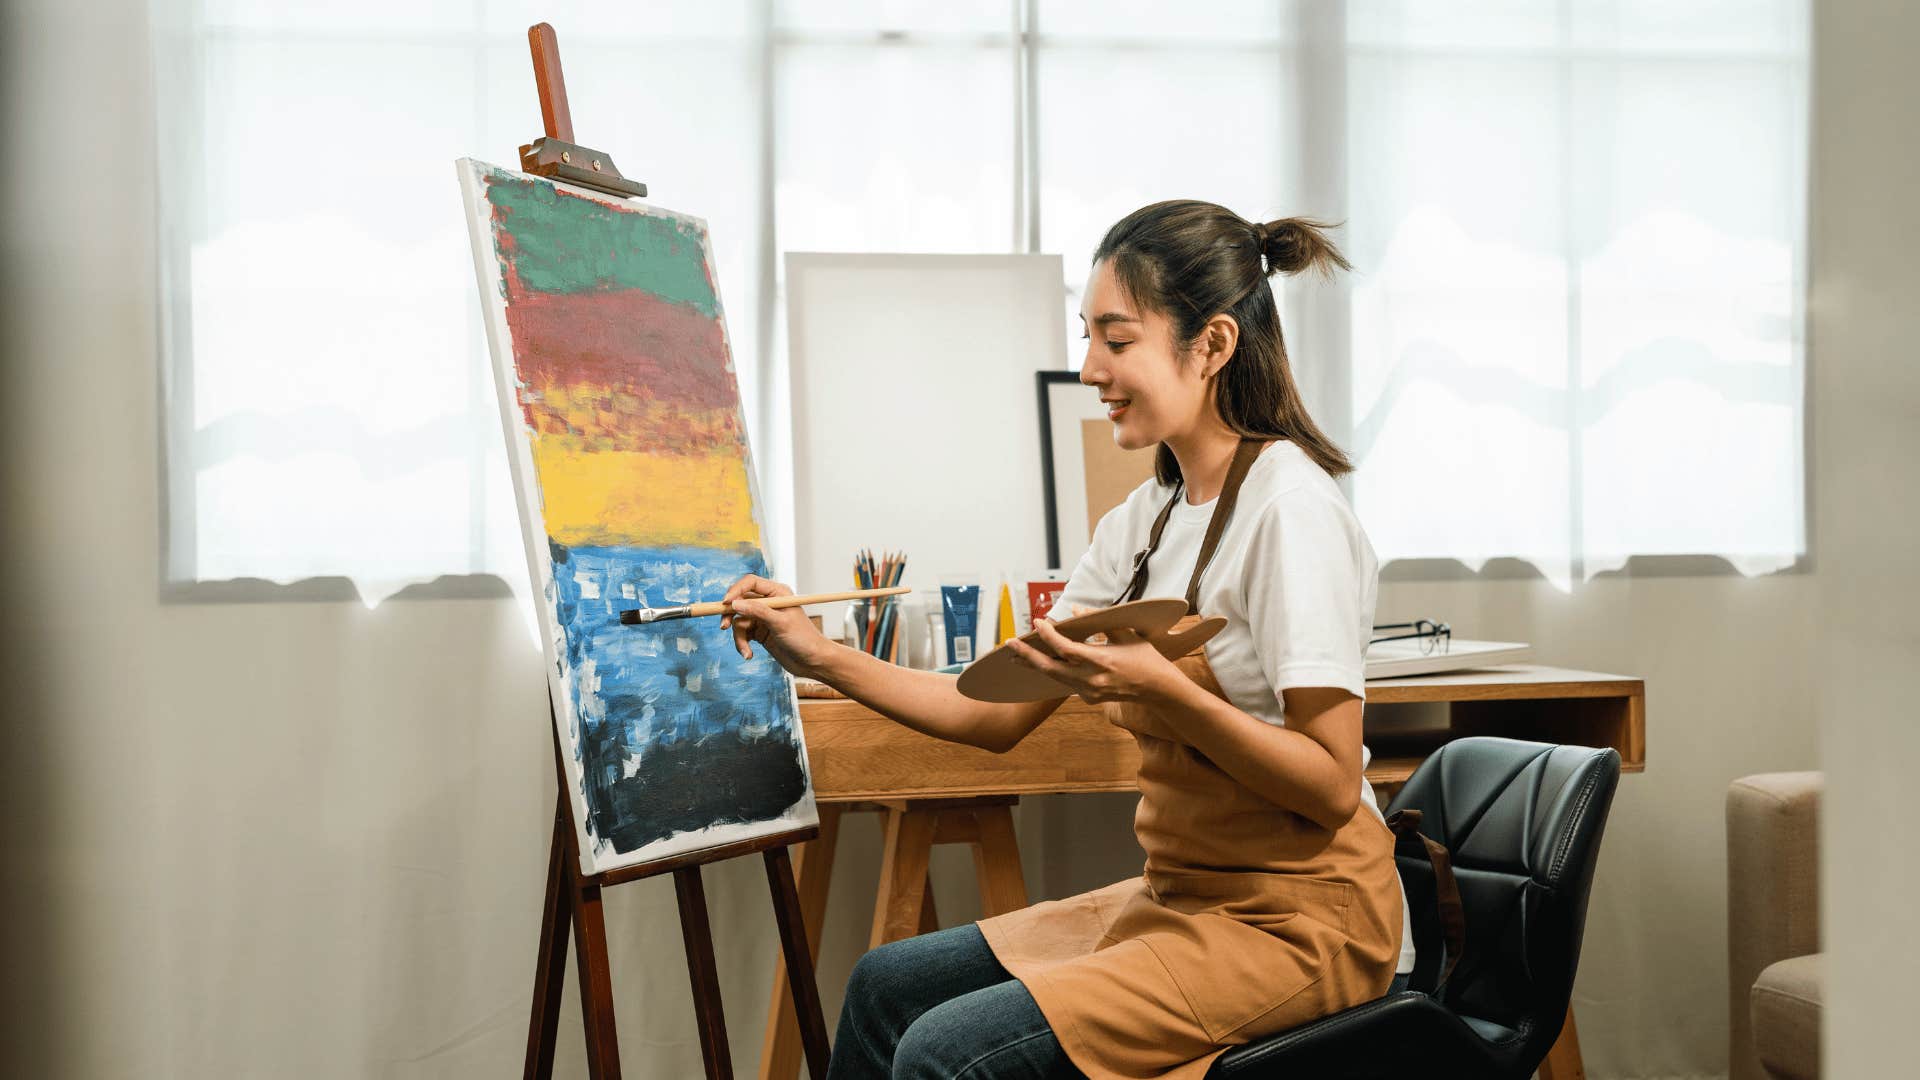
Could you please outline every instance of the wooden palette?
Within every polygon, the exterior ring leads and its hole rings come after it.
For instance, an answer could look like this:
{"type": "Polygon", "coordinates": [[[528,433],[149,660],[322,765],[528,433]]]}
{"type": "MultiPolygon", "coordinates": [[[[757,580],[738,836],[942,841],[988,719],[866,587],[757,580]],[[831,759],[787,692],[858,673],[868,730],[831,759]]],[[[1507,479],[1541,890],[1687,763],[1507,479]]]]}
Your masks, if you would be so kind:
{"type": "MultiPolygon", "coordinates": [[[[1096,635],[1124,628],[1138,632],[1168,659],[1178,659],[1205,644],[1227,624],[1225,618],[1215,616],[1203,620],[1179,634],[1171,633],[1171,628],[1187,613],[1185,600],[1158,598],[1130,602],[1059,620],[1053,627],[1070,640],[1084,641],[1096,635]]],[[[963,695],[976,700],[1000,703],[1021,703],[1070,696],[1074,691],[1048,676],[1021,663],[1007,642],[1002,644],[961,672],[956,686],[963,695]]],[[[1017,638],[1050,656],[1056,655],[1034,630],[1017,638]]]]}

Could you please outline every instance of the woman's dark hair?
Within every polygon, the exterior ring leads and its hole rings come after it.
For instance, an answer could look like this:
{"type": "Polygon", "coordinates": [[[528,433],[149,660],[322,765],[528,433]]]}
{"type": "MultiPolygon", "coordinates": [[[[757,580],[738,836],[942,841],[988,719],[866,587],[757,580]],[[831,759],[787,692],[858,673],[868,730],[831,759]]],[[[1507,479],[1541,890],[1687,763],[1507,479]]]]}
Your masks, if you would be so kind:
{"type": "MultiPolygon", "coordinates": [[[[1333,226],[1307,218],[1287,218],[1265,223],[1251,222],[1218,205],[1196,200],[1173,200],[1148,205],[1126,216],[1108,231],[1094,254],[1094,264],[1106,259],[1122,289],[1136,304],[1169,316],[1177,348],[1192,345],[1209,319],[1222,312],[1234,317],[1240,329],[1236,351],[1216,377],[1214,393],[1218,413],[1231,429],[1246,437],[1290,439],[1333,477],[1353,471],[1348,457],[1312,422],[1291,374],[1275,299],[1265,280],[1276,271],[1290,274],[1311,268],[1330,278],[1334,267],[1352,267],[1322,231],[1333,226]]],[[[1156,474],[1161,483],[1171,485],[1180,479],[1179,463],[1164,442],[1156,450],[1156,474]]]]}

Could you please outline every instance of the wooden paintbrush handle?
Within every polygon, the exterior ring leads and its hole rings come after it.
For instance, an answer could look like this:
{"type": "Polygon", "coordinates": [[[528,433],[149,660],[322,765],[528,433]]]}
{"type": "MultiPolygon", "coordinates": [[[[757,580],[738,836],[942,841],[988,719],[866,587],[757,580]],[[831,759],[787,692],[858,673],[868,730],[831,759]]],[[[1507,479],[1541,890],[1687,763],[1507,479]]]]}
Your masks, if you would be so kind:
{"type": "MultiPolygon", "coordinates": [[[[852,600],[903,594],[912,591],[907,585],[894,587],[854,590],[840,592],[760,598],[770,607],[777,609],[846,600],[852,600]]],[[[689,617],[697,617],[724,614],[731,610],[726,602],[704,602],[691,605],[689,617]]]]}

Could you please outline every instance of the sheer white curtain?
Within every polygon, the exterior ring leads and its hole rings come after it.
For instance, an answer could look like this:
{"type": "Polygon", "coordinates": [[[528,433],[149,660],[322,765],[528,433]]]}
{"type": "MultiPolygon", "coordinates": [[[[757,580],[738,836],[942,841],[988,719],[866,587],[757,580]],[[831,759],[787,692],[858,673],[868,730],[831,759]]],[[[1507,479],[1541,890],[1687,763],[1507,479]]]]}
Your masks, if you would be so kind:
{"type": "Polygon", "coordinates": [[[350,579],[367,602],[441,575],[524,576],[451,163],[467,153],[506,163],[539,126],[523,31],[542,18],[560,28],[578,133],[652,188],[658,202],[708,217],[778,565],[791,547],[779,257],[785,250],[1060,251],[1076,306],[1089,251],[1118,216],[1160,197],[1207,197],[1253,218],[1312,213],[1336,219],[1357,273],[1332,285],[1282,284],[1290,350],[1314,412],[1361,464],[1351,491],[1382,560],[1523,558],[1562,587],[1638,555],[1721,554],[1749,574],[1790,564],[1804,548],[1801,424],[1806,1],[1540,4],[1251,0],[1168,9],[1147,1],[1009,0],[959,4],[651,3],[639,9],[584,3],[269,3],[264,0],[154,0],[167,401],[168,581],[350,579]]]}
{"type": "Polygon", "coordinates": [[[1382,558],[1457,558],[1473,568],[1498,555],[1526,559],[1562,588],[1641,555],[1719,554],[1748,575],[1785,567],[1805,551],[1802,388],[1808,14],[1804,0],[1701,3],[1611,2],[1425,4],[1379,0],[1348,4],[1346,34],[1351,280],[1351,450],[1363,466],[1353,484],[1356,505],[1382,558]]]}

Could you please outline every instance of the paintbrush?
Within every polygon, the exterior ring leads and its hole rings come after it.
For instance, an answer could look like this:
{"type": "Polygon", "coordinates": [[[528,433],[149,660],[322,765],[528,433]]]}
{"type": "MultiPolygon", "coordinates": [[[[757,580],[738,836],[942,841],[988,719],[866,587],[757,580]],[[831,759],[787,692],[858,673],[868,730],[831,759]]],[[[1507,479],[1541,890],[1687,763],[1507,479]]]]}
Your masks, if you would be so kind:
{"type": "MultiPolygon", "coordinates": [[[[620,612],[620,623],[628,625],[640,625],[666,620],[728,614],[732,610],[727,602],[713,601],[672,607],[629,609],[620,612]]],[[[895,595],[910,592],[910,587],[899,586],[805,595],[796,595],[759,598],[770,607],[778,609],[821,603],[895,595]]]]}

